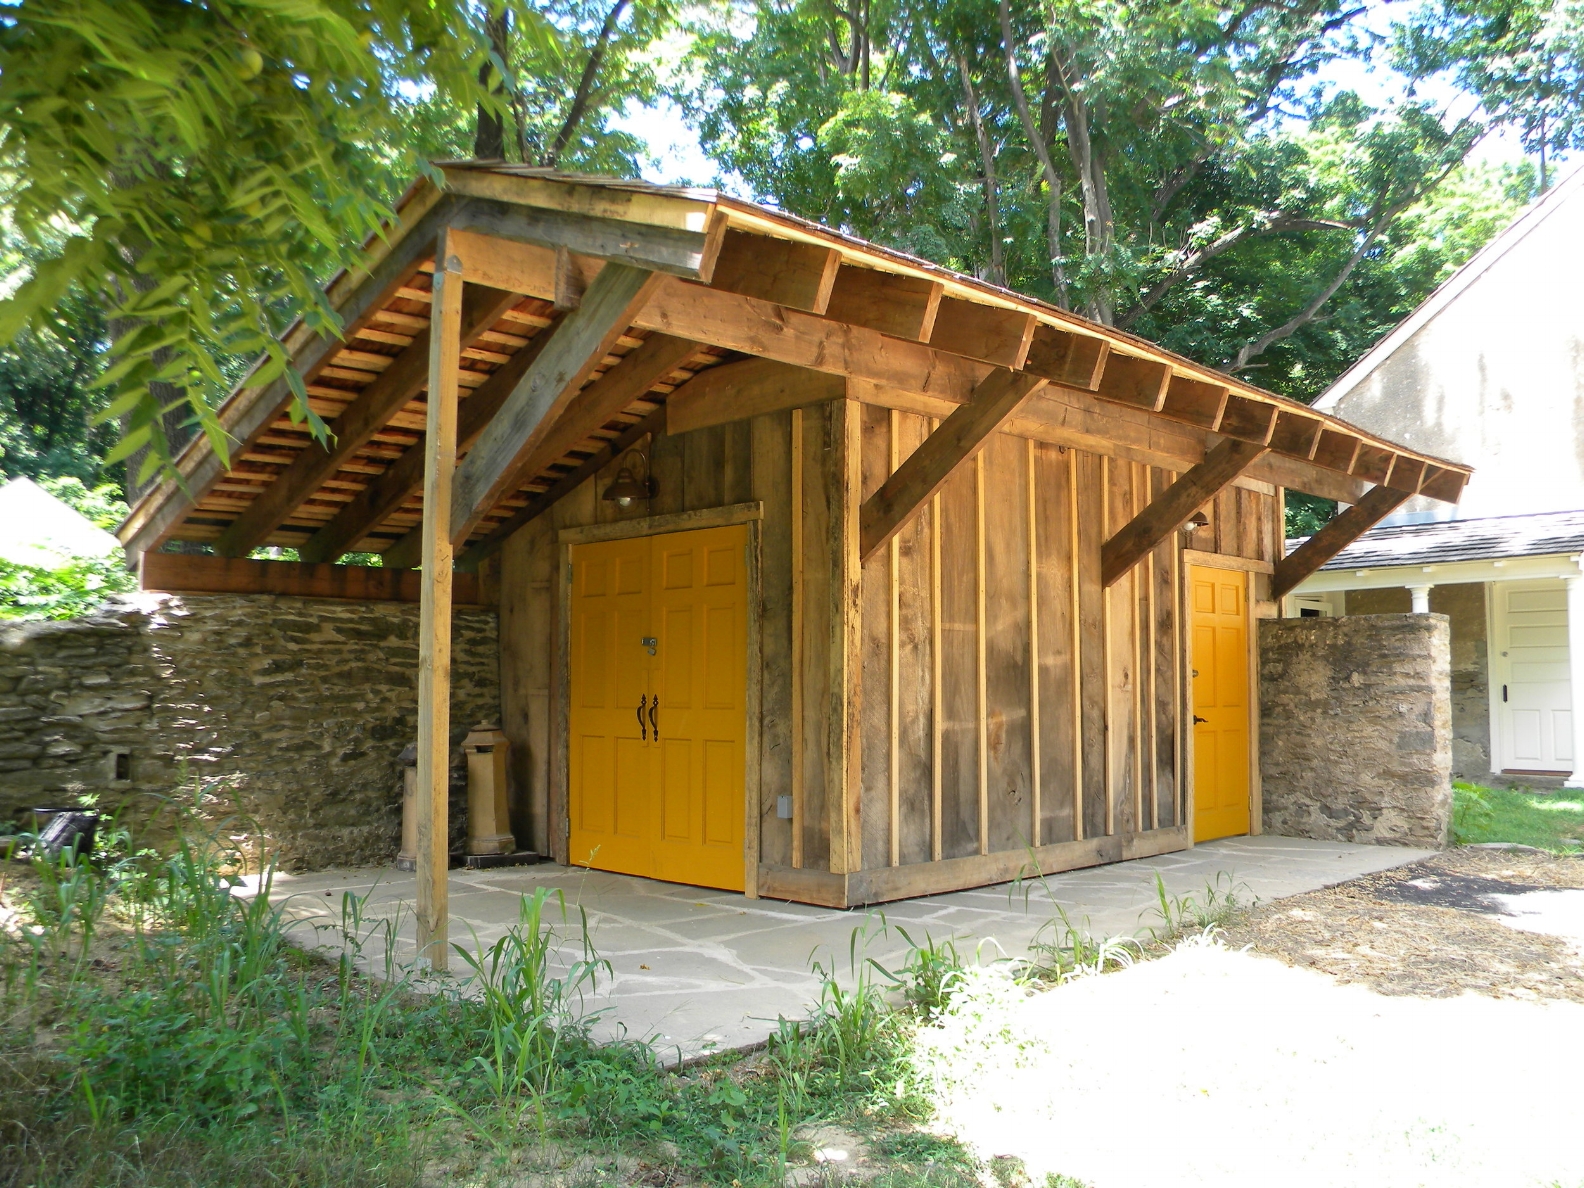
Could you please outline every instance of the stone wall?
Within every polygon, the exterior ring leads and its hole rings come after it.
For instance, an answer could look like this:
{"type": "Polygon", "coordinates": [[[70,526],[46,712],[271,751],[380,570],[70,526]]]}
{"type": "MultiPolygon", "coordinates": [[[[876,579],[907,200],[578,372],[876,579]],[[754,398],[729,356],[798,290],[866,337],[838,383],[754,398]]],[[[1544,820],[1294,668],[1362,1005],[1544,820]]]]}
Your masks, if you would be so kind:
{"type": "MultiPolygon", "coordinates": [[[[1451,630],[1452,768],[1454,778],[1483,781],[1490,777],[1492,748],[1489,691],[1486,586],[1482,583],[1460,583],[1433,587],[1430,592],[1430,611],[1448,616],[1451,630]]],[[[1351,615],[1373,615],[1410,612],[1411,597],[1405,588],[1347,591],[1344,613],[1351,615]]]]}
{"type": "Polygon", "coordinates": [[[1260,621],[1260,732],[1264,830],[1269,833],[1329,840],[1438,848],[1448,842],[1451,807],[1451,710],[1448,618],[1434,613],[1269,620],[1260,621]]]}
{"type": "MultiPolygon", "coordinates": [[[[340,602],[277,596],[139,596],[111,601],[87,619],[0,627],[0,819],[18,818],[34,805],[61,803],[83,793],[97,794],[102,804],[121,806],[134,827],[149,822],[159,796],[201,780],[212,816],[234,812],[253,824],[286,865],[297,868],[389,861],[397,848],[400,798],[399,751],[416,737],[417,606],[404,604],[340,602]]],[[[452,736],[455,764],[460,773],[460,740],[472,725],[499,715],[498,652],[494,611],[458,608],[454,618],[452,736]]],[[[453,830],[462,829],[464,800],[453,782],[453,830]]]]}

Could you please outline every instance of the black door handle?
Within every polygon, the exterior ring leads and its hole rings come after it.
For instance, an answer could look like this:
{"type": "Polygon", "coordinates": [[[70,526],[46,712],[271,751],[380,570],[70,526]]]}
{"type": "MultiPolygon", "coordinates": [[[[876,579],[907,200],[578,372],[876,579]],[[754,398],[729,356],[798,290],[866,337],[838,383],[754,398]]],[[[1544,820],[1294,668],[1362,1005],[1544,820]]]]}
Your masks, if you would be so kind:
{"type": "Polygon", "coordinates": [[[645,694],[640,697],[640,703],[637,709],[637,717],[640,724],[641,740],[647,741],[647,734],[644,714],[647,695],[645,694]]]}
{"type": "Polygon", "coordinates": [[[1209,719],[1195,715],[1192,718],[1193,724],[1203,724],[1208,723],[1209,719]]]}
{"type": "Polygon", "coordinates": [[[654,741],[658,741],[659,737],[658,731],[657,714],[659,700],[657,695],[650,705],[649,712],[649,719],[654,741]]]}

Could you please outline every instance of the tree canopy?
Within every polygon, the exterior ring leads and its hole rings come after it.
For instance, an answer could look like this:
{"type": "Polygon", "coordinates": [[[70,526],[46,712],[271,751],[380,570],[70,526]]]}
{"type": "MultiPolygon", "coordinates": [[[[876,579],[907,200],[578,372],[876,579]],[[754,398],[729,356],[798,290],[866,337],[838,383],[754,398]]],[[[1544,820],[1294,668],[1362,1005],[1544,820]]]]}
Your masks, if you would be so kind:
{"type": "MultiPolygon", "coordinates": [[[[227,452],[213,409],[255,357],[267,357],[260,379],[293,374],[277,339],[292,319],[336,331],[320,287],[383,222],[399,190],[434,157],[477,155],[632,176],[647,149],[613,118],[628,105],[675,99],[726,179],[768,202],[1071,308],[1298,398],[1310,399],[1528,202],[1551,169],[1471,163],[1470,150],[1491,127],[1508,127],[1540,162],[1580,143],[1580,35],[1572,10],[1523,0],[1429,0],[1383,31],[1376,8],[1330,0],[844,0],[542,0],[34,0],[0,9],[0,243],[9,280],[0,309],[0,465],[9,473],[79,473],[127,461],[129,491],[152,480],[195,426],[227,452]],[[1329,81],[1339,64],[1392,69],[1403,84],[1393,98],[1367,100],[1329,81]],[[660,65],[685,47],[679,72],[660,65]]],[[[322,434],[297,382],[297,411],[322,434]]]]}

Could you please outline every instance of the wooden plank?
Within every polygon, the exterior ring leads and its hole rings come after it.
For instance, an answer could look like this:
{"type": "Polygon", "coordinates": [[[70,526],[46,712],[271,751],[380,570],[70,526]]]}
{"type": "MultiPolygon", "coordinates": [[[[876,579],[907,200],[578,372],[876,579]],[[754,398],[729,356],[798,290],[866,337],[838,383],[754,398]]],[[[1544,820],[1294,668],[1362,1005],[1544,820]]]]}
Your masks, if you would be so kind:
{"type": "Polygon", "coordinates": [[[453,253],[461,263],[464,277],[469,283],[491,286],[549,301],[563,310],[575,307],[583,290],[603,266],[602,261],[574,254],[565,247],[548,246],[462,229],[455,225],[451,228],[450,241],[453,253]]]}
{"type": "MultiPolygon", "coordinates": [[[[894,766],[897,774],[899,835],[898,858],[899,865],[930,860],[933,816],[933,687],[932,622],[934,605],[931,563],[934,507],[928,507],[914,523],[893,538],[897,569],[897,746],[894,766]]],[[[895,411],[895,464],[900,465],[929,435],[928,419],[895,411]]]]}
{"type": "Polygon", "coordinates": [[[550,510],[627,450],[639,444],[643,438],[656,436],[664,431],[664,409],[660,407],[642,421],[635,423],[541,493],[533,497],[520,509],[485,536],[469,544],[461,559],[462,564],[472,566],[495,553],[516,532],[550,510]]]}
{"type": "Polygon", "coordinates": [[[1185,548],[1181,551],[1186,564],[1211,565],[1221,568],[1250,570],[1256,572],[1271,573],[1274,569],[1273,563],[1256,558],[1247,558],[1189,548],[1185,548]]]}
{"type": "Polygon", "coordinates": [[[984,458],[980,452],[973,457],[974,503],[974,628],[974,683],[975,697],[977,822],[976,835],[980,854],[990,851],[988,788],[988,725],[987,676],[986,553],[984,458]]]}
{"type": "Polygon", "coordinates": [[[1157,412],[1162,406],[1172,375],[1170,366],[1163,362],[1129,355],[1113,350],[1107,358],[1098,388],[1098,395],[1105,399],[1157,412]]]}
{"type": "Polygon", "coordinates": [[[862,405],[853,400],[828,403],[832,416],[832,452],[835,456],[838,501],[829,525],[827,543],[832,559],[830,646],[829,651],[832,729],[827,763],[829,775],[830,865],[834,874],[862,870],[860,803],[861,781],[859,737],[863,689],[861,663],[861,564],[858,541],[861,496],[862,405]]]}
{"type": "Polygon", "coordinates": [[[831,247],[763,236],[735,229],[727,229],[711,280],[712,288],[761,299],[816,314],[826,313],[841,261],[841,253],[831,247]]]}
{"type": "Polygon", "coordinates": [[[955,405],[966,402],[980,379],[990,370],[988,364],[934,350],[923,343],[889,336],[864,325],[838,319],[835,295],[826,318],[666,277],[661,279],[649,303],[633,317],[633,325],[829,373],[952,400],[955,405]]]}
{"type": "Polygon", "coordinates": [[[761,595],[755,609],[761,623],[761,713],[759,862],[768,866],[790,866],[794,823],[780,815],[781,796],[791,797],[793,744],[792,715],[793,680],[791,602],[793,561],[789,491],[791,484],[790,413],[756,418],[751,424],[751,497],[767,510],[760,529],[761,595]]]}
{"type": "MultiPolygon", "coordinates": [[[[418,572],[370,566],[338,565],[151,552],[141,555],[139,570],[139,589],[182,594],[219,594],[276,595],[343,601],[383,601],[419,603],[422,586],[418,572]]],[[[476,576],[462,573],[455,578],[452,602],[456,605],[480,605],[480,593],[476,576]]]]}
{"type": "MultiPolygon", "coordinates": [[[[942,596],[941,499],[938,495],[931,500],[929,516],[931,645],[930,780],[930,859],[938,862],[942,856],[943,766],[942,596]]],[[[932,419],[929,423],[931,433],[938,425],[932,419]]]]}
{"type": "Polygon", "coordinates": [[[441,166],[447,188],[455,193],[515,204],[556,210],[569,214],[602,218],[620,222],[695,231],[703,230],[718,211],[713,200],[702,195],[685,195],[653,190],[638,182],[630,185],[585,184],[563,174],[550,177],[501,172],[460,163],[441,166]]]}
{"type": "Polygon", "coordinates": [[[944,296],[940,302],[935,322],[928,340],[932,347],[955,354],[967,356],[1012,369],[1022,368],[1029,352],[1033,334],[1038,324],[1033,314],[944,296]]]}
{"type": "MultiPolygon", "coordinates": [[[[861,726],[853,742],[861,752],[861,793],[860,816],[863,868],[891,864],[896,841],[892,736],[895,722],[894,677],[892,661],[894,630],[892,606],[894,565],[889,551],[883,551],[863,563],[860,613],[862,686],[867,695],[860,700],[861,726]]],[[[858,405],[861,422],[861,475],[860,498],[879,486],[891,472],[893,411],[870,405],[858,405]]]]}
{"type": "Polygon", "coordinates": [[[672,392],[666,399],[667,432],[673,435],[794,408],[805,407],[846,396],[847,384],[841,377],[768,359],[751,358],[706,368],[672,392]]]}
{"type": "Polygon", "coordinates": [[[1201,463],[1184,474],[1162,495],[1107,541],[1102,551],[1102,583],[1109,587],[1131,569],[1169,535],[1181,527],[1197,509],[1213,498],[1265,451],[1264,447],[1229,438],[1213,448],[1201,463]]]}
{"type": "Polygon", "coordinates": [[[608,265],[590,286],[579,308],[567,314],[456,472],[456,499],[449,526],[453,544],[464,543],[476,524],[497,501],[523,479],[522,467],[570,401],[629,325],[659,279],[655,273],[622,265],[608,265]]]}
{"type": "Polygon", "coordinates": [[[1029,619],[1028,630],[1028,710],[1030,745],[1030,814],[1032,823],[1031,844],[1037,847],[1043,843],[1041,676],[1041,642],[1040,556],[1039,550],[1037,445],[1029,439],[1025,444],[1026,539],[1029,619]]]}
{"type": "Polygon", "coordinates": [[[1024,369],[1063,385],[1092,391],[1097,387],[1110,351],[1109,342],[1104,338],[1076,333],[1041,323],[1035,327],[1023,365],[1024,369]]]}
{"type": "Polygon", "coordinates": [[[1328,523],[1291,554],[1276,563],[1271,581],[1271,598],[1278,601],[1372,527],[1412,497],[1412,493],[1378,485],[1358,503],[1348,508],[1328,523]]]}
{"type": "Polygon", "coordinates": [[[791,869],[761,864],[758,874],[758,892],[761,899],[806,903],[829,908],[844,909],[848,906],[847,899],[848,876],[815,869],[791,869]]]}
{"type": "Polygon", "coordinates": [[[951,414],[940,427],[864,505],[861,515],[861,555],[867,559],[920,511],[923,505],[960,465],[976,457],[991,433],[1046,382],[1040,377],[1003,370],[994,371],[976,391],[972,400],[951,414]]]}
{"type": "MultiPolygon", "coordinates": [[[[888,545],[887,565],[888,593],[887,649],[888,671],[887,723],[889,862],[893,867],[901,864],[901,792],[900,788],[901,744],[901,650],[899,541],[894,536],[888,545]]],[[[887,475],[895,471],[900,462],[900,414],[895,410],[887,410],[887,475]]]]}
{"type": "Polygon", "coordinates": [[[959,468],[939,490],[940,558],[938,569],[940,612],[940,831],[941,857],[957,857],[980,853],[980,703],[978,687],[979,650],[978,505],[975,466],[959,468]]]}
{"type": "Polygon", "coordinates": [[[938,282],[844,264],[838,270],[825,312],[834,321],[867,328],[889,336],[923,342],[931,338],[944,287],[938,282]]]}
{"type": "Polygon", "coordinates": [[[1234,394],[1230,394],[1217,431],[1224,436],[1262,445],[1268,444],[1275,428],[1278,410],[1276,406],[1234,394]]]}
{"type": "Polygon", "coordinates": [[[1162,415],[1171,419],[1212,431],[1218,428],[1226,407],[1230,393],[1230,386],[1179,375],[1172,375],[1160,411],[1162,415]]]}
{"type": "MultiPolygon", "coordinates": [[[[330,561],[343,554],[405,504],[422,486],[423,450],[416,446],[409,448],[381,474],[372,478],[368,486],[298,549],[303,560],[330,561]]],[[[465,399],[459,411],[458,450],[469,448],[551,339],[551,333],[546,329],[533,338],[465,399]]]]}
{"type": "Polygon", "coordinates": [[[1033,605],[1028,442],[998,433],[981,454],[984,578],[981,588],[984,707],[981,732],[984,739],[986,809],[985,850],[1024,849],[1033,844],[1037,829],[1034,801],[1033,666],[1030,645],[1037,633],[1033,605]]]}
{"type": "MultiPolygon", "coordinates": [[[[214,542],[215,551],[224,556],[243,557],[260,545],[356,451],[364,447],[391,418],[423,389],[429,364],[429,329],[415,334],[411,346],[390,360],[390,365],[361,392],[347,394],[352,400],[329,425],[332,439],[325,444],[311,441],[214,542]]],[[[466,348],[498,321],[503,313],[519,301],[518,294],[469,284],[464,294],[460,341],[466,348]]]]}
{"type": "Polygon", "coordinates": [[[1084,753],[1079,768],[1083,775],[1082,836],[1088,838],[1105,837],[1109,818],[1107,655],[1105,589],[1100,580],[1100,552],[1105,536],[1107,462],[1104,458],[1085,453],[1078,456],[1076,558],[1079,585],[1080,679],[1081,717],[1077,734],[1084,753]]]}
{"type": "Polygon", "coordinates": [[[425,524],[420,605],[417,752],[417,828],[416,949],[418,960],[437,972],[448,966],[448,812],[450,749],[452,550],[447,531],[456,463],[457,379],[463,299],[461,270],[454,268],[443,235],[437,245],[425,442],[424,494],[425,524]]]}
{"type": "MultiPolygon", "coordinates": [[[[485,199],[470,198],[451,216],[451,225],[457,229],[540,246],[553,252],[561,247],[576,255],[599,259],[646,271],[664,272],[684,278],[708,280],[713,262],[708,232],[637,224],[619,220],[502,203],[485,199]]],[[[549,273],[543,274],[550,282],[550,290],[528,294],[546,300],[555,300],[553,255],[549,273]]]]}
{"type": "Polygon", "coordinates": [[[804,865],[805,793],[805,733],[804,570],[805,566],[804,509],[804,412],[795,408],[791,413],[790,442],[791,590],[791,661],[792,681],[791,712],[792,818],[791,867],[800,868],[804,865]]]}

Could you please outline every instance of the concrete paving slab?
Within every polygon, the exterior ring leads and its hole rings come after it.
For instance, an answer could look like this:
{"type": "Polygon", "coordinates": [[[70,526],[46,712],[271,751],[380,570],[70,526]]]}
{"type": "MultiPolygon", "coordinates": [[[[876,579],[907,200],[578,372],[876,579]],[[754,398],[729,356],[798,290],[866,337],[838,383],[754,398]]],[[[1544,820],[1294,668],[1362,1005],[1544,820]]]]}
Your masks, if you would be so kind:
{"type": "MultiPolygon", "coordinates": [[[[776,1028],[778,1017],[802,1018],[820,995],[811,960],[847,978],[855,929],[860,937],[858,956],[898,969],[910,948],[900,929],[921,943],[926,936],[988,959],[1026,954],[1029,944],[1063,912],[1093,936],[1132,936],[1158,923],[1156,875],[1170,896],[1205,897],[1207,887],[1236,892],[1244,902],[1282,898],[1417,860],[1430,852],[1265,836],[1222,840],[1174,854],[864,909],[839,911],[553,865],[481,872],[455,871],[450,879],[451,939],[469,950],[490,945],[517,923],[521,899],[541,887],[562,893],[569,915],[551,912],[562,939],[562,968],[581,955],[579,908],[587,915],[591,944],[612,967],[586,1005],[599,1012],[598,1035],[646,1040],[666,1060],[761,1044],[776,1028]]],[[[388,869],[359,869],[276,876],[271,896],[293,920],[294,936],[307,947],[338,948],[344,894],[357,896],[365,925],[360,958],[375,973],[385,968],[384,929],[395,935],[391,959],[400,966],[413,960],[415,875],[388,869]]],[[[460,978],[464,963],[452,960],[460,978]]]]}

